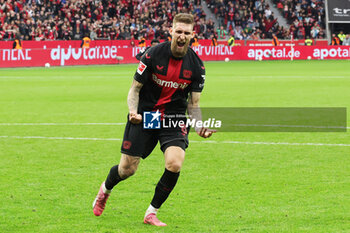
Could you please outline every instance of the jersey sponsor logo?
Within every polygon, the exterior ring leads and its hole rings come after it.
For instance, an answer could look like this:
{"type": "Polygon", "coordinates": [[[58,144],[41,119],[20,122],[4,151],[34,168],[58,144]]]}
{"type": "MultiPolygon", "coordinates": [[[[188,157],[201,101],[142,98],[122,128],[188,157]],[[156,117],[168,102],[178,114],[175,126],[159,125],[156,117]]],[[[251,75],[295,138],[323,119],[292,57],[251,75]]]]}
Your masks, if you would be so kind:
{"type": "Polygon", "coordinates": [[[152,57],[148,55],[148,54],[147,52],[145,56],[146,59],[150,59],[152,57]]]}
{"type": "Polygon", "coordinates": [[[127,149],[126,150],[130,149],[131,145],[132,145],[131,141],[123,141],[123,149],[127,149]]]}
{"type": "Polygon", "coordinates": [[[183,74],[184,78],[188,78],[187,79],[191,78],[192,74],[192,71],[188,70],[183,70],[183,74]]]}
{"type": "Polygon", "coordinates": [[[145,111],[143,114],[143,128],[146,129],[160,129],[161,123],[161,114],[158,109],[155,113],[155,111],[148,112],[150,111],[145,111]]]}
{"type": "Polygon", "coordinates": [[[181,83],[170,81],[163,80],[158,78],[154,73],[152,76],[154,82],[160,86],[163,87],[173,88],[178,89],[178,88],[183,89],[185,89],[190,84],[186,83],[181,83]]]}
{"type": "Polygon", "coordinates": [[[157,65],[156,66],[159,71],[162,71],[164,67],[165,66],[161,66],[157,65]]]}
{"type": "Polygon", "coordinates": [[[147,68],[147,64],[146,66],[143,62],[140,61],[137,71],[138,74],[142,75],[146,68],[147,68]]]}

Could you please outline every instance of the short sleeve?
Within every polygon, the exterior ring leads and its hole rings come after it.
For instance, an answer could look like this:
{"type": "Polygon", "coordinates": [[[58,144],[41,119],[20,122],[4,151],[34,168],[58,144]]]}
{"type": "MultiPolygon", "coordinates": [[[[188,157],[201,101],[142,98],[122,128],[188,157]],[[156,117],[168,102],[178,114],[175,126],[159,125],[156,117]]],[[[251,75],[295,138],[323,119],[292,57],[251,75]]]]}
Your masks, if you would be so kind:
{"type": "Polygon", "coordinates": [[[197,68],[197,71],[195,72],[195,76],[193,80],[192,85],[191,91],[196,92],[202,92],[203,88],[204,88],[205,78],[205,68],[202,62],[200,62],[197,68]]]}
{"type": "Polygon", "coordinates": [[[134,76],[134,79],[139,82],[143,84],[148,80],[149,74],[153,73],[152,72],[152,54],[151,56],[152,50],[150,49],[148,49],[142,56],[140,60],[139,64],[134,76]]]}

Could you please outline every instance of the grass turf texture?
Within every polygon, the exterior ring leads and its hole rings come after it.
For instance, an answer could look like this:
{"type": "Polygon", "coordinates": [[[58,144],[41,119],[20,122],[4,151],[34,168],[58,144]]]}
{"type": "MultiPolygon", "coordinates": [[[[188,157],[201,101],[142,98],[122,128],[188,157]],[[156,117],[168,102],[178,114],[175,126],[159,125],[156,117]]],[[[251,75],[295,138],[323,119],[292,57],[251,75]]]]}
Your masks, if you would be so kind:
{"type": "MultiPolygon", "coordinates": [[[[350,133],[218,133],[211,138],[218,143],[203,143],[203,139],[192,133],[189,138],[193,141],[187,151],[186,159],[178,184],[159,213],[159,218],[170,226],[163,228],[156,228],[142,223],[144,213],[153,195],[154,187],[163,171],[163,157],[158,147],[149,158],[141,162],[138,172],[127,181],[120,183],[109,199],[105,212],[99,218],[93,215],[91,206],[101,182],[105,179],[110,167],[119,161],[120,141],[0,138],[0,232],[7,232],[232,232],[350,232],[350,159],[348,146],[296,145],[258,145],[222,143],[223,141],[349,144],[350,133]]],[[[126,97],[137,65],[117,65],[111,66],[34,68],[0,70],[0,123],[44,123],[125,122],[127,109],[126,97]]],[[[218,62],[206,63],[207,77],[205,89],[201,99],[202,107],[350,107],[350,78],[349,61],[280,61],[276,62],[218,62]]],[[[0,136],[28,136],[90,138],[122,138],[124,125],[104,125],[2,125],[0,127],[0,136]]]]}

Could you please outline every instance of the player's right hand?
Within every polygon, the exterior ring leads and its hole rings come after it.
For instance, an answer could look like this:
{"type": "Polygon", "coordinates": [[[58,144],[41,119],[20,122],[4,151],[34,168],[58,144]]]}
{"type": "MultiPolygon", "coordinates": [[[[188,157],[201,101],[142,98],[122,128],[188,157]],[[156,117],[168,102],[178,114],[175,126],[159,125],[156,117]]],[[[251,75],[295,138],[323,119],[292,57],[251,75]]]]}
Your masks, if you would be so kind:
{"type": "Polygon", "coordinates": [[[142,122],[142,116],[141,114],[133,113],[129,113],[129,121],[133,124],[138,124],[142,122]]]}
{"type": "Polygon", "coordinates": [[[204,138],[208,138],[212,136],[212,134],[218,132],[215,130],[210,129],[203,127],[201,128],[199,128],[195,129],[198,135],[204,138]]]}

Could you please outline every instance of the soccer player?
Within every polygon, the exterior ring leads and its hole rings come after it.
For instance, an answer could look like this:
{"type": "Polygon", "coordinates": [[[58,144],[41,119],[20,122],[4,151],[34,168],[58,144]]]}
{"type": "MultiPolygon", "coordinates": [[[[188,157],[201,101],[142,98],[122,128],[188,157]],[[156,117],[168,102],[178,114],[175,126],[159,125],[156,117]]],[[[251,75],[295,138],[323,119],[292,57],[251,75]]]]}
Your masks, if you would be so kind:
{"type": "MultiPolygon", "coordinates": [[[[188,146],[188,131],[185,126],[169,128],[163,127],[159,129],[145,129],[142,123],[144,111],[156,111],[153,117],[166,114],[185,114],[187,108],[190,114],[199,114],[193,109],[198,109],[201,92],[203,88],[205,79],[205,69],[201,60],[189,46],[190,41],[194,35],[193,29],[194,21],[192,14],[181,13],[174,16],[173,27],[169,30],[172,37],[171,42],[165,42],[149,49],[142,57],[134,77],[133,82],[128,94],[128,101],[129,113],[121,149],[122,156],[119,164],[111,168],[106,180],[102,183],[93,205],[93,211],[96,216],[101,215],[112,190],[118,183],[133,175],[137,169],[140,159],[144,159],[152,152],[158,141],[165,158],[165,170],[156,187],[153,198],[145,214],[144,223],[159,226],[167,226],[156,217],[158,210],[166,200],[177,183],[185,156],[185,150],[188,146]]],[[[204,138],[210,137],[214,131],[204,128],[195,128],[198,135],[204,138]]]]}

